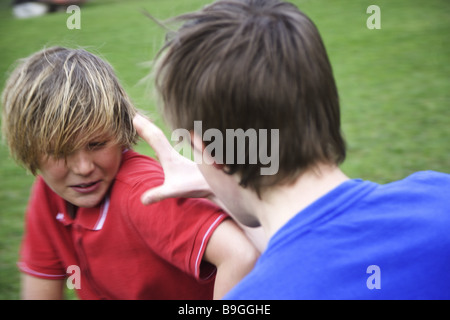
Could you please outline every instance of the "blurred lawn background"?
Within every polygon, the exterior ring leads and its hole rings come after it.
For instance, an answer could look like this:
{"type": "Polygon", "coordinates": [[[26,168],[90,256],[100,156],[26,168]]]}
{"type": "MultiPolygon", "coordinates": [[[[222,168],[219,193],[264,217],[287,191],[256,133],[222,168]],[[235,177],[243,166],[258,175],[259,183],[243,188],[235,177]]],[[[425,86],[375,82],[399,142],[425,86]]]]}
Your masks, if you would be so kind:
{"type": "MultiPolygon", "coordinates": [[[[418,170],[436,170],[450,173],[450,46],[449,42],[450,24],[450,1],[444,0],[294,0],[296,4],[315,21],[324,39],[334,70],[341,98],[343,130],[348,144],[348,157],[342,168],[349,176],[385,183],[402,178],[418,170]],[[367,7],[376,3],[381,9],[381,30],[370,30],[366,27],[367,7]]],[[[9,0],[0,0],[0,89],[2,90],[13,61],[46,47],[57,45],[86,48],[100,55],[112,64],[123,84],[139,109],[145,110],[169,134],[155,107],[155,100],[149,93],[151,85],[138,84],[150,71],[145,62],[150,61],[163,43],[164,31],[140,12],[145,9],[158,19],[165,19],[178,14],[199,9],[213,0],[92,0],[81,7],[81,29],[69,30],[65,24],[71,13],[59,12],[36,18],[21,20],[13,18],[9,0]]],[[[0,299],[19,299],[20,276],[16,266],[23,227],[23,216],[33,178],[11,160],[4,143],[0,147],[0,299]]],[[[140,143],[136,150],[150,155],[154,155],[147,145],[140,143]]]]}

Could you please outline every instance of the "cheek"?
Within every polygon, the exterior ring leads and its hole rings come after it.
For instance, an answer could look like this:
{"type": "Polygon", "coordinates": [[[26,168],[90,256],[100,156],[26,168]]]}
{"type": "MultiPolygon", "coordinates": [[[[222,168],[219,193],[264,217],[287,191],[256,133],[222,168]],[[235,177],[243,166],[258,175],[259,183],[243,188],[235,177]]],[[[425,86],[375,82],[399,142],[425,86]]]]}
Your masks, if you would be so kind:
{"type": "Polygon", "coordinates": [[[110,148],[112,149],[105,150],[99,154],[98,155],[98,159],[100,159],[99,163],[102,169],[109,175],[114,176],[116,175],[121,163],[122,159],[122,150],[119,148],[110,148]]]}
{"type": "Polygon", "coordinates": [[[223,201],[227,201],[230,196],[231,192],[235,187],[231,184],[233,178],[225,173],[220,169],[212,165],[204,164],[206,163],[197,164],[200,171],[216,196],[223,201]]]}
{"type": "Polygon", "coordinates": [[[51,181],[54,183],[62,182],[66,177],[68,173],[68,169],[66,164],[64,160],[46,159],[40,162],[39,170],[42,177],[43,176],[46,181],[51,181]]]}
{"type": "Polygon", "coordinates": [[[198,165],[199,170],[214,192],[216,192],[217,187],[216,184],[216,180],[214,177],[214,167],[211,165],[204,164],[203,162],[199,164],[198,165]]]}

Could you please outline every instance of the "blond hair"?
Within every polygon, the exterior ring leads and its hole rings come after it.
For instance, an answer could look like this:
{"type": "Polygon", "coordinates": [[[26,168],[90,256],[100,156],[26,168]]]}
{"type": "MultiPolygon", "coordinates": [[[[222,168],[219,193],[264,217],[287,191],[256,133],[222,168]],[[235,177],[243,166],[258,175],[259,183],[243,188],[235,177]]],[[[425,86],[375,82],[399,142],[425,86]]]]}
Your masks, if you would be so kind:
{"type": "Polygon", "coordinates": [[[39,167],[39,161],[43,155],[66,157],[73,152],[88,145],[90,139],[97,138],[101,135],[108,135],[115,142],[124,147],[129,147],[137,142],[137,134],[131,122],[137,111],[120,84],[111,66],[97,56],[82,49],[71,49],[59,47],[52,47],[36,53],[20,61],[19,65],[12,73],[8,80],[2,95],[3,113],[2,125],[3,133],[13,157],[35,175],[39,167]]]}

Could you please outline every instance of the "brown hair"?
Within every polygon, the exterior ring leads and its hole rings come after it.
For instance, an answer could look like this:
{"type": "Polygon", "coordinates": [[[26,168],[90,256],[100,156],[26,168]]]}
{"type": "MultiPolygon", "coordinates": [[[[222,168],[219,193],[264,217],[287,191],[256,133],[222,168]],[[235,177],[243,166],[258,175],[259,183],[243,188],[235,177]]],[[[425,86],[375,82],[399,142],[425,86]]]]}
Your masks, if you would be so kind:
{"type": "Polygon", "coordinates": [[[52,47],[36,53],[25,59],[21,60],[19,65],[12,73],[8,80],[2,95],[3,113],[2,125],[4,137],[14,158],[34,174],[39,170],[39,160],[44,155],[64,157],[88,144],[89,140],[106,133],[117,143],[124,147],[129,147],[137,141],[137,135],[132,123],[136,111],[127,95],[121,86],[110,65],[95,55],[82,49],[70,49],[59,47],[52,47]]]}
{"type": "Polygon", "coordinates": [[[260,169],[263,163],[251,164],[247,161],[243,164],[232,163],[226,165],[230,174],[239,173],[242,186],[248,186],[259,192],[264,187],[293,181],[304,170],[319,162],[338,164],[345,159],[345,143],[341,134],[339,100],[330,62],[319,33],[313,22],[292,4],[276,0],[224,0],[218,1],[198,12],[182,15],[175,19],[186,22],[178,31],[171,35],[161,52],[156,75],[156,86],[161,96],[167,121],[173,126],[193,130],[194,120],[201,120],[203,131],[213,127],[224,133],[226,129],[279,129],[279,172],[273,176],[261,176],[260,169]]]}

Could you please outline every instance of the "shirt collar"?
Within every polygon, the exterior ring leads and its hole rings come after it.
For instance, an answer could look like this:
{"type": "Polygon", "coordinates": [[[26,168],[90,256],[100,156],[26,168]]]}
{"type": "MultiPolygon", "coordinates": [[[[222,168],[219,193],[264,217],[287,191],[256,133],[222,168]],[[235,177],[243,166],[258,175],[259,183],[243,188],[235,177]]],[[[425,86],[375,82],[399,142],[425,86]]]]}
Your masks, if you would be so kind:
{"type": "Polygon", "coordinates": [[[106,220],[109,210],[110,200],[109,195],[107,195],[101,205],[91,208],[78,208],[77,213],[75,219],[74,219],[68,214],[66,206],[65,201],[61,199],[64,203],[63,209],[64,208],[63,212],[58,212],[56,216],[56,220],[57,220],[66,226],[72,225],[78,225],[86,229],[94,231],[98,231],[102,229],[106,220]]]}

